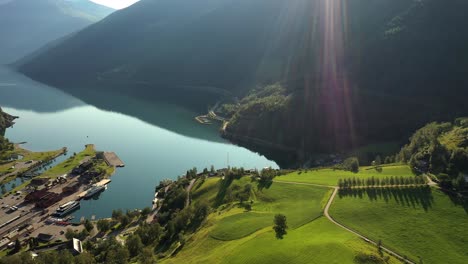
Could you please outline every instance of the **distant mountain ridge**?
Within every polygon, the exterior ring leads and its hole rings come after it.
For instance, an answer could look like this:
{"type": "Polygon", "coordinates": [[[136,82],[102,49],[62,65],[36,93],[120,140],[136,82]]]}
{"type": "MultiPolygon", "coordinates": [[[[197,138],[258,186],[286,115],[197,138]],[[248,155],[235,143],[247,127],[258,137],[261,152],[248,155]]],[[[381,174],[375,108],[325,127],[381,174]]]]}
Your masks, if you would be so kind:
{"type": "MultiPolygon", "coordinates": [[[[355,0],[345,1],[305,0],[199,0],[143,0],[128,8],[118,12],[72,36],[58,45],[22,62],[17,69],[32,78],[55,86],[77,95],[84,89],[92,91],[98,89],[152,100],[170,100],[204,109],[219,98],[232,97],[243,98],[253,87],[279,83],[285,90],[274,98],[249,100],[226,128],[232,140],[249,147],[258,142],[269,142],[271,146],[285,146],[299,151],[287,160],[306,160],[309,153],[336,153],[373,142],[388,141],[403,141],[417,128],[430,121],[447,120],[468,115],[468,107],[464,100],[468,95],[468,29],[464,11],[468,9],[468,2],[461,0],[355,0]],[[285,100],[274,107],[275,100],[282,96],[285,100]]],[[[280,149],[274,156],[284,156],[280,149]]]]}
{"type": "Polygon", "coordinates": [[[11,0],[13,1],[0,2],[0,34],[3,38],[0,42],[0,64],[6,64],[11,63],[35,51],[50,42],[81,29],[91,24],[100,20],[114,11],[113,9],[99,5],[87,0],[11,0]]]}

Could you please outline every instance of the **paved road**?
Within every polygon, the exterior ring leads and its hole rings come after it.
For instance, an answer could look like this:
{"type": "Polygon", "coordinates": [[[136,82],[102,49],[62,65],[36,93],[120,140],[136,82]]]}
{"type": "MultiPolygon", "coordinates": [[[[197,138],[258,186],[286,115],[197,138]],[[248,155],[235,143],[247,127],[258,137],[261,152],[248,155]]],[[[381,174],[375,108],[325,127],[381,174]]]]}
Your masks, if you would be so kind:
{"type": "MultiPolygon", "coordinates": [[[[377,242],[376,242],[361,234],[343,225],[338,222],[332,217],[331,217],[329,213],[329,209],[338,191],[338,187],[334,187],[333,186],[334,190],[326,206],[324,211],[324,215],[333,223],[349,232],[350,232],[359,237],[363,239],[367,242],[377,246],[377,242]]],[[[381,249],[391,255],[406,263],[414,264],[415,263],[409,260],[405,259],[404,258],[404,257],[393,251],[385,247],[381,246],[381,249]]]]}

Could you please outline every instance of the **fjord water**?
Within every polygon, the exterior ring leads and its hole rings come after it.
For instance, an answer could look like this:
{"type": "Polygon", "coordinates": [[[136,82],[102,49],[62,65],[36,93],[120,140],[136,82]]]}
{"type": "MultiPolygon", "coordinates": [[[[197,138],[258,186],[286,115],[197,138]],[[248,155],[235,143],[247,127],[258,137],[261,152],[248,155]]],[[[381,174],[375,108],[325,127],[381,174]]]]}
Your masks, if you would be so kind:
{"type": "Polygon", "coordinates": [[[75,213],[76,218],[96,216],[98,218],[110,216],[113,209],[132,209],[150,206],[154,193],[154,188],[161,179],[174,179],[190,168],[197,167],[199,171],[213,164],[217,168],[225,167],[229,159],[229,165],[249,168],[278,167],[274,162],[248,150],[231,144],[218,135],[217,126],[204,126],[193,121],[197,113],[174,105],[138,101],[117,95],[96,93],[78,98],[64,93],[56,89],[33,81],[9,69],[0,68],[0,104],[6,112],[19,117],[14,127],[7,130],[6,136],[13,142],[27,142],[23,147],[35,151],[51,150],[65,147],[69,148],[69,154],[81,151],[85,144],[94,143],[98,150],[115,151],[124,162],[126,167],[117,169],[107,190],[100,194],[99,199],[83,201],[80,210],[75,213]],[[93,101],[94,106],[85,102],[93,101]]]}

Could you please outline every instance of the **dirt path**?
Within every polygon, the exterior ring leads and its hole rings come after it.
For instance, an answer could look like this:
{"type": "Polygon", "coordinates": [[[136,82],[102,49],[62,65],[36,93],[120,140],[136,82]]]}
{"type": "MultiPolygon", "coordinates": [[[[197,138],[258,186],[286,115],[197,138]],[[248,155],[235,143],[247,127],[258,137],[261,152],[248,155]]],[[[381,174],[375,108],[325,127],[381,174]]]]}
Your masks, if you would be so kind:
{"type": "MultiPolygon", "coordinates": [[[[334,224],[357,236],[361,238],[367,242],[376,246],[377,246],[377,242],[376,242],[361,234],[343,225],[338,222],[330,215],[329,210],[335,198],[339,188],[335,186],[317,184],[309,183],[294,182],[280,181],[272,181],[278,183],[282,183],[300,185],[305,185],[318,187],[322,187],[333,188],[333,192],[328,201],[325,207],[324,212],[325,217],[334,224]]],[[[399,254],[385,247],[381,246],[381,249],[387,253],[395,257],[401,261],[407,263],[414,264],[414,262],[406,259],[399,254]]],[[[387,187],[393,187],[391,186],[384,186],[387,187]]]]}
{"type": "Polygon", "coordinates": [[[187,193],[186,204],[185,202],[185,207],[188,207],[190,204],[190,193],[196,180],[197,179],[192,179],[186,189],[187,193]]]}

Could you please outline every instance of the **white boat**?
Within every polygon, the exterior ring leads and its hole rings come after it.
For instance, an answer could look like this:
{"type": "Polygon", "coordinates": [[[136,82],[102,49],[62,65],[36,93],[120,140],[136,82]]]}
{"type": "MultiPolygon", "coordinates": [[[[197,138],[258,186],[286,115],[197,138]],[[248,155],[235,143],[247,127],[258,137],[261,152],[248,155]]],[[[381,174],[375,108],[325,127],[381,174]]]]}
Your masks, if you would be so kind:
{"type": "Polygon", "coordinates": [[[78,201],[71,201],[59,207],[56,211],[54,215],[58,217],[62,217],[70,213],[79,208],[80,208],[80,202],[78,201]]]}
{"type": "Polygon", "coordinates": [[[102,191],[106,188],[103,184],[102,186],[92,186],[86,193],[84,197],[85,198],[89,198],[102,191]]]}

